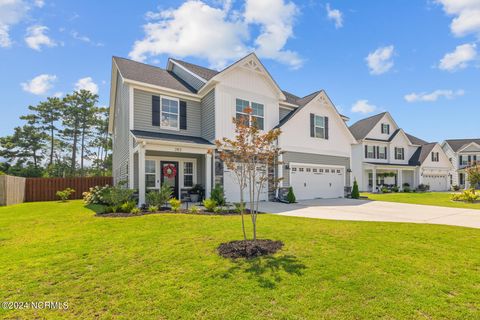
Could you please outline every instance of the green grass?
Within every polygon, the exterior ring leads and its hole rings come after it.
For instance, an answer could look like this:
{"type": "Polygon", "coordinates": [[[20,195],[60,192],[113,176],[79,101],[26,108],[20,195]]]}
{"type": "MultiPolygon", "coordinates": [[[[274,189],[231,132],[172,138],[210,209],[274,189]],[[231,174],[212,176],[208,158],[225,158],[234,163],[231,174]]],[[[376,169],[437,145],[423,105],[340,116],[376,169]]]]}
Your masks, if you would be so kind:
{"type": "Polygon", "coordinates": [[[398,319],[410,318],[445,319],[480,319],[480,230],[445,226],[389,223],[331,221],[266,215],[259,216],[259,232],[261,237],[282,240],[286,245],[281,252],[271,257],[236,262],[218,257],[216,247],[223,242],[241,238],[240,218],[236,216],[152,215],[129,218],[98,218],[78,200],[65,203],[32,203],[0,208],[0,301],[68,301],[68,310],[0,310],[0,318],[147,319],[369,319],[377,318],[398,319]]]}
{"type": "Polygon", "coordinates": [[[361,196],[365,196],[372,200],[392,202],[408,203],[413,204],[430,205],[446,207],[462,208],[475,209],[480,209],[480,202],[472,203],[460,202],[451,200],[451,192],[436,192],[414,193],[403,193],[398,193],[375,194],[371,193],[361,193],[361,196]]]}

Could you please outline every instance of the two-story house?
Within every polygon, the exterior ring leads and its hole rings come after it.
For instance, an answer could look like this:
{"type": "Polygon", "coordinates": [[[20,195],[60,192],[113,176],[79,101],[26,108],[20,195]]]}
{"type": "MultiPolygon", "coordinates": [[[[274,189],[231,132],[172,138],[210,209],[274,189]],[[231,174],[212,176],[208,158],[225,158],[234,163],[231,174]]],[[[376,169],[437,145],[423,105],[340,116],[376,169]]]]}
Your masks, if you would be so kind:
{"type": "Polygon", "coordinates": [[[480,161],[480,138],[474,139],[452,139],[446,140],[442,143],[442,147],[454,167],[451,172],[451,184],[454,186],[458,186],[461,188],[468,188],[469,185],[465,168],[466,168],[480,161]]]}
{"type": "Polygon", "coordinates": [[[385,112],[360,120],[349,127],[359,144],[352,146],[352,165],[353,175],[357,181],[361,191],[378,191],[380,187],[385,186],[391,187],[396,186],[401,189],[407,185],[411,188],[415,188],[420,184],[429,185],[431,191],[444,191],[450,189],[449,174],[452,167],[446,154],[438,143],[429,143],[407,133],[396,124],[390,113],[385,112]]]}
{"type": "Polygon", "coordinates": [[[356,143],[345,122],[348,118],[341,116],[323,90],[301,98],[282,90],[253,52],[219,72],[200,66],[170,58],[165,69],[114,56],[112,62],[109,129],[113,138],[113,170],[114,182],[126,181],[128,186],[139,190],[139,203],[144,204],[147,190],[156,189],[165,183],[171,186],[177,198],[181,198],[183,193],[196,184],[200,184],[205,188],[207,198],[215,184],[223,185],[228,202],[239,201],[239,188],[228,169],[224,167],[215,150],[214,140],[234,136],[234,118],[244,117],[244,108],[249,105],[253,110],[250,121],[264,130],[280,127],[283,132],[278,143],[283,152],[275,168],[268,168],[274,176],[283,178],[280,188],[270,185],[261,200],[273,199],[281,188],[293,186],[298,199],[341,197],[350,182],[351,145],[356,143]]]}

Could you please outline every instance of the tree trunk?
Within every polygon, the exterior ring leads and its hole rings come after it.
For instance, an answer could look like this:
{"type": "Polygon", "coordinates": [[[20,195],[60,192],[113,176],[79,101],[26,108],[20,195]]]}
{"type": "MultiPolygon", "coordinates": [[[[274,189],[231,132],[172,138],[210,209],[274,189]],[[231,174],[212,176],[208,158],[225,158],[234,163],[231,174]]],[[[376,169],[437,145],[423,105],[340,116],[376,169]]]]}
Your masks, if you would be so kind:
{"type": "Polygon", "coordinates": [[[51,124],[51,139],[50,144],[51,142],[50,151],[50,160],[49,165],[50,167],[53,163],[54,149],[54,134],[53,121],[51,124]]]}
{"type": "Polygon", "coordinates": [[[81,145],[81,166],[80,164],[81,172],[81,176],[84,176],[84,156],[85,138],[85,124],[82,128],[81,145]]]}
{"type": "Polygon", "coordinates": [[[73,176],[75,176],[76,166],[76,156],[77,150],[78,132],[78,123],[76,122],[74,127],[73,138],[72,152],[71,167],[71,171],[73,176]]]}

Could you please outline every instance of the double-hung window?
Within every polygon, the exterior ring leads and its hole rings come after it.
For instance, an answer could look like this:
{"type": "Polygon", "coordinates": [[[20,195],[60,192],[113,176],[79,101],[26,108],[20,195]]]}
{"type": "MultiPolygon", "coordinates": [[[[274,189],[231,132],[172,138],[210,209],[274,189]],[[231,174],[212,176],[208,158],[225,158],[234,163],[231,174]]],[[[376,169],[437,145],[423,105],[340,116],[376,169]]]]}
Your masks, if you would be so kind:
{"type": "Polygon", "coordinates": [[[367,146],[367,150],[366,154],[367,158],[371,158],[371,159],[375,158],[375,148],[376,147],[368,145],[370,146],[367,146]]]}
{"type": "Polygon", "coordinates": [[[381,124],[381,133],[384,134],[389,134],[390,130],[390,128],[389,124],[381,124]]]}
{"type": "Polygon", "coordinates": [[[154,160],[145,160],[145,180],[146,188],[155,188],[156,186],[156,161],[154,160]]]}
{"type": "Polygon", "coordinates": [[[387,159],[387,148],[382,146],[378,148],[378,158],[381,159],[387,159]]]}
{"type": "Polygon", "coordinates": [[[404,148],[395,148],[395,159],[398,160],[404,160],[404,148]]]}
{"type": "Polygon", "coordinates": [[[193,187],[194,181],[193,182],[194,172],[194,166],[193,162],[184,162],[183,165],[183,172],[184,170],[183,177],[183,183],[184,187],[193,187]]]}
{"type": "Polygon", "coordinates": [[[244,100],[236,98],[236,120],[244,119],[245,123],[249,125],[255,126],[262,131],[264,128],[264,105],[259,103],[251,102],[251,106],[249,101],[244,100]],[[249,106],[252,110],[251,114],[246,113],[245,110],[249,106]]]}
{"type": "Polygon", "coordinates": [[[432,162],[439,162],[439,153],[437,152],[432,152],[432,162]]]}
{"type": "Polygon", "coordinates": [[[314,134],[316,138],[320,138],[324,139],[325,137],[325,117],[321,116],[315,115],[314,128],[314,134]]]}
{"type": "Polygon", "coordinates": [[[174,99],[165,97],[161,97],[161,127],[166,129],[170,129],[179,130],[179,100],[174,99]]]}

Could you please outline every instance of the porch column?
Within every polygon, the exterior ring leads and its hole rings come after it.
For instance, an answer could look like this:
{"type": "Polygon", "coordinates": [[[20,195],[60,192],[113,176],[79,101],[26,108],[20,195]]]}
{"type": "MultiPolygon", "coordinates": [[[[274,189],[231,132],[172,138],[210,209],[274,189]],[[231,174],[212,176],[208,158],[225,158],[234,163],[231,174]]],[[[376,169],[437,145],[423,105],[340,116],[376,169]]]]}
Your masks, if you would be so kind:
{"type": "Polygon", "coordinates": [[[418,169],[419,170],[414,170],[413,179],[413,186],[411,186],[415,189],[416,189],[418,185],[418,181],[420,174],[420,170],[418,169]]]}
{"type": "Polygon", "coordinates": [[[139,206],[143,205],[145,202],[146,185],[145,184],[145,149],[143,145],[139,145],[138,154],[139,168],[138,172],[139,178],[138,176],[139,186],[139,206]]]}
{"type": "Polygon", "coordinates": [[[377,180],[376,169],[375,166],[372,170],[372,192],[376,192],[377,190],[377,180]]]}
{"type": "Polygon", "coordinates": [[[277,175],[278,181],[279,181],[276,187],[276,196],[278,199],[279,195],[279,190],[283,185],[283,154],[280,153],[278,157],[278,161],[277,170],[278,170],[277,175]]]}
{"type": "Polygon", "coordinates": [[[210,197],[211,191],[212,171],[212,155],[209,153],[208,152],[205,156],[205,178],[206,176],[205,183],[205,197],[208,198],[210,197]]]}
{"type": "Polygon", "coordinates": [[[398,169],[397,174],[397,180],[398,188],[401,189],[403,188],[403,171],[402,169],[398,169]]]}

